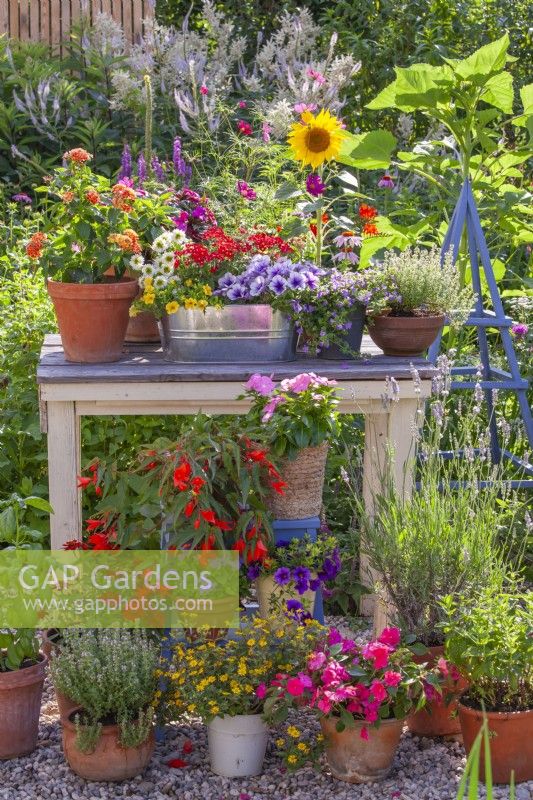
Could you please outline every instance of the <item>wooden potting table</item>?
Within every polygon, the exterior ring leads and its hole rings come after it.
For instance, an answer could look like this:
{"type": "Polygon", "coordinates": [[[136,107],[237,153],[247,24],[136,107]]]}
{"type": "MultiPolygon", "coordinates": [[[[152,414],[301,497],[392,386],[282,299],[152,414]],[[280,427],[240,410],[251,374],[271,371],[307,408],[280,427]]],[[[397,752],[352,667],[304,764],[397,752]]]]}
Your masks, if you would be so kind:
{"type": "Polygon", "coordinates": [[[277,364],[191,364],[166,362],[158,345],[127,345],[123,359],[116,363],[87,365],[68,363],[65,359],[59,335],[48,335],[45,339],[37,374],[39,390],[42,431],[48,434],[49,499],[54,511],[51,520],[51,545],[58,550],[66,540],[82,537],[81,494],[77,487],[81,461],[80,416],[191,414],[198,412],[221,414],[241,414],[247,411],[247,401],[235,399],[243,392],[243,383],[255,372],[272,375],[275,380],[294,376],[302,372],[313,371],[338,382],[339,410],[345,413],[361,413],[365,415],[365,444],[363,468],[363,497],[370,511],[373,493],[379,489],[389,448],[393,451],[393,476],[398,490],[407,493],[411,488],[411,470],[409,462],[413,456],[418,410],[422,401],[429,395],[434,367],[425,360],[384,357],[367,336],[364,340],[361,360],[340,362],[305,358],[294,362],[277,364]],[[412,366],[418,371],[419,381],[413,381],[412,366]]]}

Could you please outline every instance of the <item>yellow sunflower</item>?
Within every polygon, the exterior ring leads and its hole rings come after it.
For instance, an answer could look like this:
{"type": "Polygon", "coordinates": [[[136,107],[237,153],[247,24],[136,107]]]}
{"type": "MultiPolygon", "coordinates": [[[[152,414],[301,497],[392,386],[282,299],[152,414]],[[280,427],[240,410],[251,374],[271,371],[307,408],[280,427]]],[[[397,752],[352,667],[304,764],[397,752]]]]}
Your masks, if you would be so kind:
{"type": "Polygon", "coordinates": [[[339,155],[342,142],[347,135],[341,125],[340,121],[327,110],[322,109],[316,117],[310,112],[304,112],[301,116],[302,122],[294,123],[288,136],[288,140],[296,159],[302,161],[303,165],[309,164],[313,169],[321,165],[324,161],[334,159],[339,155]]]}

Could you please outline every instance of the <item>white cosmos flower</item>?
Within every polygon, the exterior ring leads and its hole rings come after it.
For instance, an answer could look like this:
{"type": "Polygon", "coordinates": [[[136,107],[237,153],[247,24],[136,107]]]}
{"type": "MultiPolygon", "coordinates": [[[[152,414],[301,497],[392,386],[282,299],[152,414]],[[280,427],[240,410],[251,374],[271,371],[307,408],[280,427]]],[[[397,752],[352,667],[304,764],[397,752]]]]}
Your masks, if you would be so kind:
{"type": "Polygon", "coordinates": [[[160,274],[155,277],[153,281],[153,285],[156,290],[160,290],[166,287],[168,283],[168,280],[164,275],[160,274]]]}
{"type": "Polygon", "coordinates": [[[131,257],[129,264],[130,263],[131,268],[135,270],[141,270],[144,264],[144,259],[142,255],[138,254],[131,257]]]}

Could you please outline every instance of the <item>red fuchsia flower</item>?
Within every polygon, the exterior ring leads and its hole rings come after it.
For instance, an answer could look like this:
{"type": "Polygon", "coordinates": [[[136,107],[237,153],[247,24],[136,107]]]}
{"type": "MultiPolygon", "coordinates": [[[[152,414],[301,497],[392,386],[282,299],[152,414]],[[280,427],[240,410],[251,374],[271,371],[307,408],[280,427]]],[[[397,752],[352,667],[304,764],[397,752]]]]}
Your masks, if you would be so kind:
{"type": "Polygon", "coordinates": [[[374,220],[377,216],[378,212],[376,208],[364,203],[362,203],[359,207],[358,213],[360,218],[366,220],[370,221],[374,220]]]}
{"type": "Polygon", "coordinates": [[[191,473],[191,467],[189,463],[185,460],[174,470],[173,477],[173,482],[175,487],[180,491],[185,491],[188,487],[188,483],[191,473]]]}
{"type": "Polygon", "coordinates": [[[202,84],[199,90],[201,94],[205,96],[206,95],[209,93],[208,87],[204,84],[202,84]]]}
{"type": "Polygon", "coordinates": [[[196,503],[194,500],[190,500],[186,505],[184,511],[184,513],[186,518],[190,518],[194,512],[196,507],[196,503]]]}
{"type": "Polygon", "coordinates": [[[110,542],[108,533],[93,533],[88,538],[88,543],[92,550],[98,551],[105,550],[114,550],[119,549],[117,545],[110,542]]]}
{"type": "Polygon", "coordinates": [[[239,552],[240,555],[242,555],[246,547],[246,542],[242,539],[240,539],[232,545],[231,549],[235,551],[239,552]]]}
{"type": "Polygon", "coordinates": [[[214,534],[209,534],[202,542],[200,546],[200,551],[210,551],[215,548],[216,538],[214,534]]]}
{"type": "Polygon", "coordinates": [[[195,476],[191,481],[191,487],[192,489],[194,494],[198,494],[206,482],[204,479],[199,476],[195,476]]]}
{"type": "Polygon", "coordinates": [[[210,510],[202,510],[201,509],[200,514],[203,519],[210,524],[214,524],[216,520],[216,516],[214,511],[210,510]]]}
{"type": "Polygon", "coordinates": [[[240,133],[245,136],[253,136],[253,131],[252,126],[247,121],[243,120],[239,120],[237,123],[237,128],[240,133]]]}
{"type": "Polygon", "coordinates": [[[253,547],[248,554],[247,560],[248,564],[254,561],[258,561],[263,562],[267,558],[268,554],[268,550],[264,543],[261,539],[258,539],[253,547]]]}
{"type": "Polygon", "coordinates": [[[378,639],[378,643],[384,644],[393,649],[396,649],[400,643],[401,638],[401,634],[400,630],[396,627],[389,628],[384,628],[378,639]]]}
{"type": "Polygon", "coordinates": [[[74,540],[69,540],[63,544],[62,548],[67,551],[76,550],[89,550],[88,544],[82,541],[83,540],[73,539],[74,540]]]}
{"type": "Polygon", "coordinates": [[[315,197],[321,196],[325,191],[326,187],[321,178],[318,174],[314,173],[310,173],[307,177],[306,182],[306,189],[308,193],[315,197]]]}
{"type": "Polygon", "coordinates": [[[390,175],[386,173],[381,178],[378,183],[378,188],[393,189],[395,185],[394,181],[390,175]]]}
{"type": "Polygon", "coordinates": [[[257,199],[257,194],[253,188],[249,186],[247,182],[243,180],[238,180],[236,186],[239,193],[242,197],[250,201],[253,201],[257,199]]]}
{"type": "Polygon", "coordinates": [[[266,450],[253,450],[248,452],[247,450],[246,457],[254,462],[260,462],[264,461],[266,456],[267,452],[266,450]]]}
{"type": "Polygon", "coordinates": [[[80,489],[84,489],[86,488],[93,483],[93,479],[88,477],[78,476],[77,481],[77,488],[80,489]]]}
{"type": "Polygon", "coordinates": [[[275,481],[271,482],[271,488],[277,493],[281,495],[285,494],[284,493],[284,490],[287,485],[287,483],[283,481],[279,480],[280,481],[275,481]]]}

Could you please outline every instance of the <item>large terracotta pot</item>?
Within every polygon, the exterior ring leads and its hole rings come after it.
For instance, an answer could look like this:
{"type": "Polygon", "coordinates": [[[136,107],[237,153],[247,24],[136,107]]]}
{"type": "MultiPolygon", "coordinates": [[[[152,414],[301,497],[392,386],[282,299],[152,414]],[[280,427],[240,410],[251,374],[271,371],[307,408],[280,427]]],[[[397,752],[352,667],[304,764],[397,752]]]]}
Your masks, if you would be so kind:
{"type": "Polygon", "coordinates": [[[124,278],[118,281],[111,280],[97,284],[80,284],[64,283],[48,280],[47,288],[54,306],[65,355],[67,361],[82,363],[98,363],[118,361],[121,357],[124,339],[129,320],[129,309],[138,292],[138,283],[133,279],[124,278]]]}
{"type": "MultiPolygon", "coordinates": [[[[489,734],[492,774],[494,782],[508,784],[511,779],[511,772],[514,771],[515,782],[533,781],[533,709],[521,712],[486,712],[489,734]]],[[[483,723],[483,712],[465,705],[461,701],[458,706],[460,723],[466,752],[469,753],[483,723]]],[[[484,749],[482,745],[480,753],[480,780],[485,779],[484,749]]]]}
{"type": "Polygon", "coordinates": [[[360,783],[382,780],[389,774],[400,739],[404,721],[395,719],[382,721],[378,729],[367,725],[362,721],[355,721],[355,728],[346,728],[340,734],[336,729],[337,717],[321,718],[320,722],[325,740],[325,752],[327,761],[333,776],[338,779],[350,783],[360,783]],[[362,727],[367,727],[368,741],[360,736],[362,727]]]}
{"type": "MultiPolygon", "coordinates": [[[[415,735],[431,737],[444,736],[457,736],[461,730],[457,709],[459,696],[467,689],[467,682],[463,677],[459,681],[455,682],[450,679],[444,688],[442,697],[440,701],[428,700],[424,708],[410,715],[406,720],[409,731],[415,735]]],[[[433,668],[445,650],[443,646],[428,647],[427,655],[413,656],[413,660],[418,664],[427,663],[429,668],[433,668]]]]}
{"type": "Polygon", "coordinates": [[[22,756],[32,752],[37,744],[39,718],[47,657],[41,653],[39,663],[10,672],[0,672],[0,759],[8,759],[22,756]]]}
{"type": "Polygon", "coordinates": [[[435,340],[444,323],[444,316],[400,316],[380,315],[369,319],[368,330],[371,339],[382,349],[384,354],[388,356],[410,357],[421,356],[435,340]]]}
{"type": "Polygon", "coordinates": [[[279,467],[281,478],[286,484],[283,495],[272,492],[267,499],[268,508],[273,518],[277,520],[289,519],[293,520],[319,516],[321,510],[325,471],[328,449],[328,442],[324,442],[317,447],[302,448],[292,460],[285,458],[280,460],[279,467]]]}
{"type": "Polygon", "coordinates": [[[76,712],[72,712],[69,717],[62,722],[62,732],[63,750],[67,761],[72,770],[78,775],[86,780],[101,781],[121,781],[130,779],[142,773],[147,766],[153,753],[155,741],[153,730],[141,746],[122,748],[119,743],[119,730],[118,725],[103,725],[101,735],[92,753],[83,753],[75,746],[76,729],[73,719],[76,712]]]}
{"type": "Polygon", "coordinates": [[[281,586],[275,582],[273,576],[262,576],[255,580],[255,586],[259,611],[259,615],[264,618],[270,616],[270,604],[273,596],[277,599],[276,607],[287,600],[293,598],[302,602],[306,609],[313,617],[316,593],[317,592],[309,590],[300,596],[293,587],[281,586]]]}

